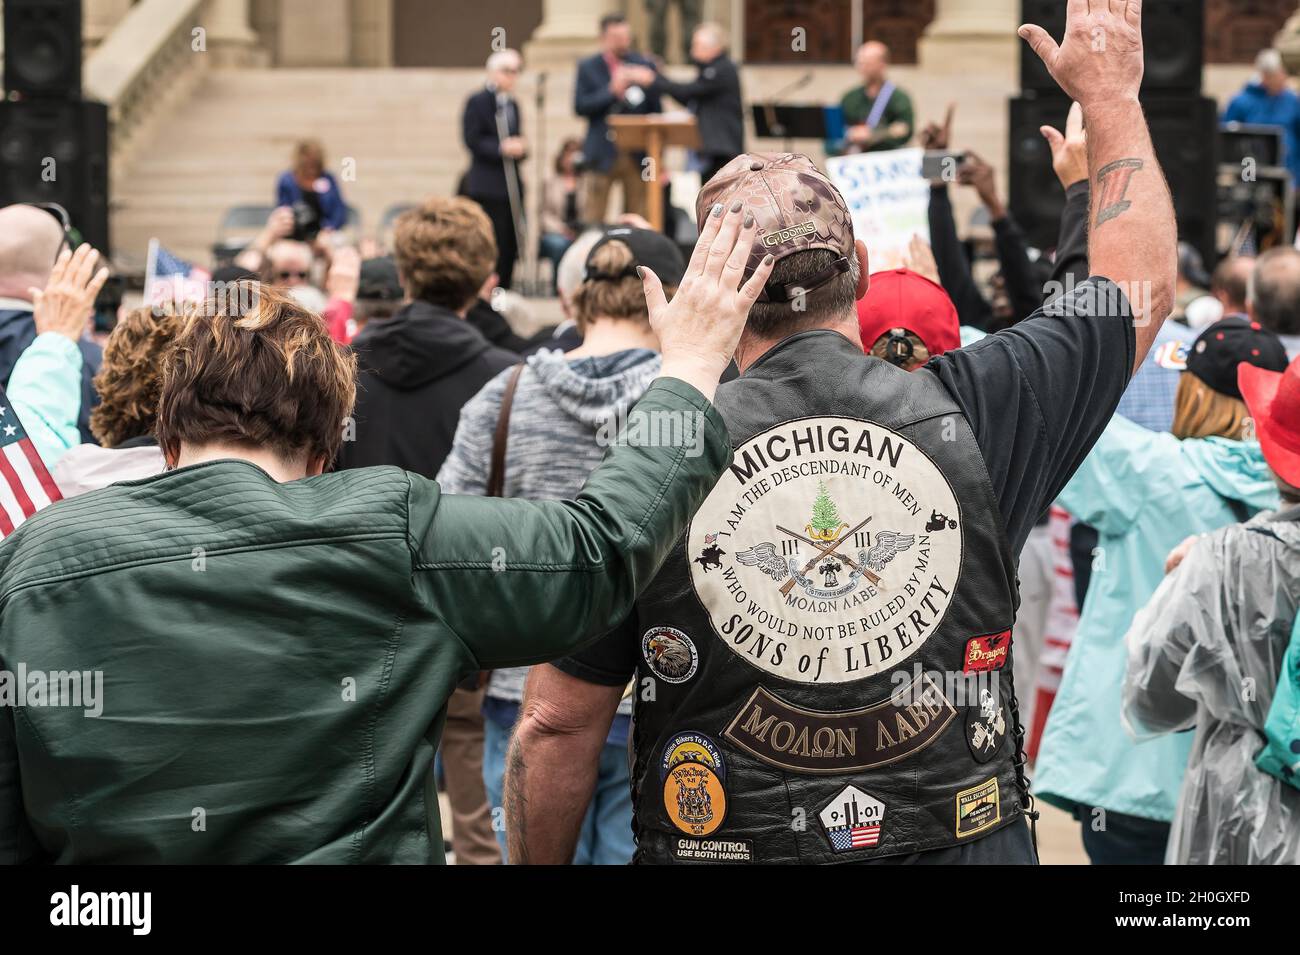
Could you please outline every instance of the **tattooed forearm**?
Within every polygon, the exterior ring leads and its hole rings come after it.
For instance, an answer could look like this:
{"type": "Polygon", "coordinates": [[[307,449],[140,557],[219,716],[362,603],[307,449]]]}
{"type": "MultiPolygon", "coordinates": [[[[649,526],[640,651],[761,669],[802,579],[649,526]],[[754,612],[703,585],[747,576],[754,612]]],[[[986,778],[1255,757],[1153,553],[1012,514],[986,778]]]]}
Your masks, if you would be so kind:
{"type": "Polygon", "coordinates": [[[1104,166],[1098,171],[1094,193],[1097,197],[1096,205],[1097,211],[1094,227],[1098,227],[1107,222],[1120,216],[1131,207],[1131,203],[1126,197],[1132,177],[1135,173],[1144,168],[1145,164],[1143,160],[1134,158],[1116,160],[1104,166]]]}
{"type": "Polygon", "coordinates": [[[526,834],[526,768],[521,747],[516,736],[509,742],[503,801],[506,817],[508,857],[511,864],[522,865],[529,864],[526,834]]]}

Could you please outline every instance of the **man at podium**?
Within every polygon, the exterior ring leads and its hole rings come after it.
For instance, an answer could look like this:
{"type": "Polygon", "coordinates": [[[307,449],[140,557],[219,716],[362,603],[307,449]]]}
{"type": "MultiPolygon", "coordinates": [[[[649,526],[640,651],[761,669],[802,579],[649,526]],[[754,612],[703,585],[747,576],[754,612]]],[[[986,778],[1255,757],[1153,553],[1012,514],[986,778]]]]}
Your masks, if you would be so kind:
{"type": "Polygon", "coordinates": [[[826,144],[828,155],[836,155],[902,148],[911,140],[914,126],[914,111],[910,96],[888,80],[889,50],[882,42],[870,41],[860,47],[855,58],[855,66],[863,81],[861,86],[854,87],[843,96],[841,103],[846,129],[843,140],[826,144]]]}
{"type": "Polygon", "coordinates": [[[677,82],[660,73],[654,83],[655,90],[667,94],[687,107],[697,117],[701,146],[696,152],[700,165],[702,182],[706,182],[733,158],[744,151],[743,103],[738,69],[728,54],[726,32],[716,23],[704,23],[697,27],[692,36],[690,50],[691,58],[698,68],[697,76],[690,82],[677,82]]]}
{"type": "Polygon", "coordinates": [[[612,114],[652,114],[661,112],[660,97],[653,87],[655,76],[649,60],[632,51],[632,33],[626,18],[619,14],[608,14],[600,22],[600,51],[578,63],[575,93],[575,113],[588,119],[588,129],[583,146],[583,165],[587,172],[587,206],[584,216],[591,223],[606,222],[610,187],[615,180],[622,184],[625,212],[646,216],[646,187],[641,175],[641,156],[620,150],[613,140],[607,118],[612,114]]]}

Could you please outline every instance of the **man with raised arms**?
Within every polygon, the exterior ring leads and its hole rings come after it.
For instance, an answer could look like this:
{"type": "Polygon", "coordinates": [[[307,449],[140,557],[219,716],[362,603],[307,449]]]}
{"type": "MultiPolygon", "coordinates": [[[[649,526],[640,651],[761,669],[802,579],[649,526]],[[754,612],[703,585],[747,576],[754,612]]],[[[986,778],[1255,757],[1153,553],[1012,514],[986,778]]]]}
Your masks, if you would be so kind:
{"type": "MultiPolygon", "coordinates": [[[[705,186],[696,212],[704,223],[715,204],[742,200],[758,225],[752,269],[766,252],[777,259],[734,355],[743,375],[717,392],[736,455],[623,628],[587,650],[533,671],[508,765],[506,808],[511,861],[564,862],[570,857],[608,723],[630,679],[636,697],[633,780],[637,861],[647,863],[1036,862],[1021,728],[1012,679],[1017,556],[1032,526],[1097,440],[1172,305],[1176,265],[1175,216],[1138,99],[1143,69],[1140,1],[1069,0],[1067,32],[1060,47],[1037,25],[1019,29],[1066,93],[1080,104],[1087,126],[1092,209],[1088,259],[1094,272],[1024,322],[908,373],[862,352],[854,303],[868,288],[868,257],[839,192],[804,156],[739,156],[705,186]]],[[[645,276],[652,316],[665,305],[655,276],[645,276]]]]}

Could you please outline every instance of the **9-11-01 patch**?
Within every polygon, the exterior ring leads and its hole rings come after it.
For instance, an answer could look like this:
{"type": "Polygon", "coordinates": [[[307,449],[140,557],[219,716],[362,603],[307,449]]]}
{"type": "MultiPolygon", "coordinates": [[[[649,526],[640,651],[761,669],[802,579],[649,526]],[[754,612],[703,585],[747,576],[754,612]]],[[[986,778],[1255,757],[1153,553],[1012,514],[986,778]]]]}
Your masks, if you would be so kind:
{"type": "Polygon", "coordinates": [[[838,853],[861,849],[872,848],[878,845],[886,807],[884,803],[854,786],[850,785],[840,791],[819,813],[819,819],[830,843],[833,852],[838,853]]]}

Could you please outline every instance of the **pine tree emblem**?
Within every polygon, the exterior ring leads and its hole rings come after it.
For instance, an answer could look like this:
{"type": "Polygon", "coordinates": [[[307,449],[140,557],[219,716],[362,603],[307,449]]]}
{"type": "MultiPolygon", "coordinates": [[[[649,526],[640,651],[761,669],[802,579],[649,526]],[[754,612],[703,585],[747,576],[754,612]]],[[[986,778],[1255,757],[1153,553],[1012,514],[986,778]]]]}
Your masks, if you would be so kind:
{"type": "Polygon", "coordinates": [[[813,520],[804,528],[810,536],[823,541],[833,541],[847,524],[841,521],[836,505],[830,496],[824,482],[819,481],[817,495],[813,505],[813,520]]]}

